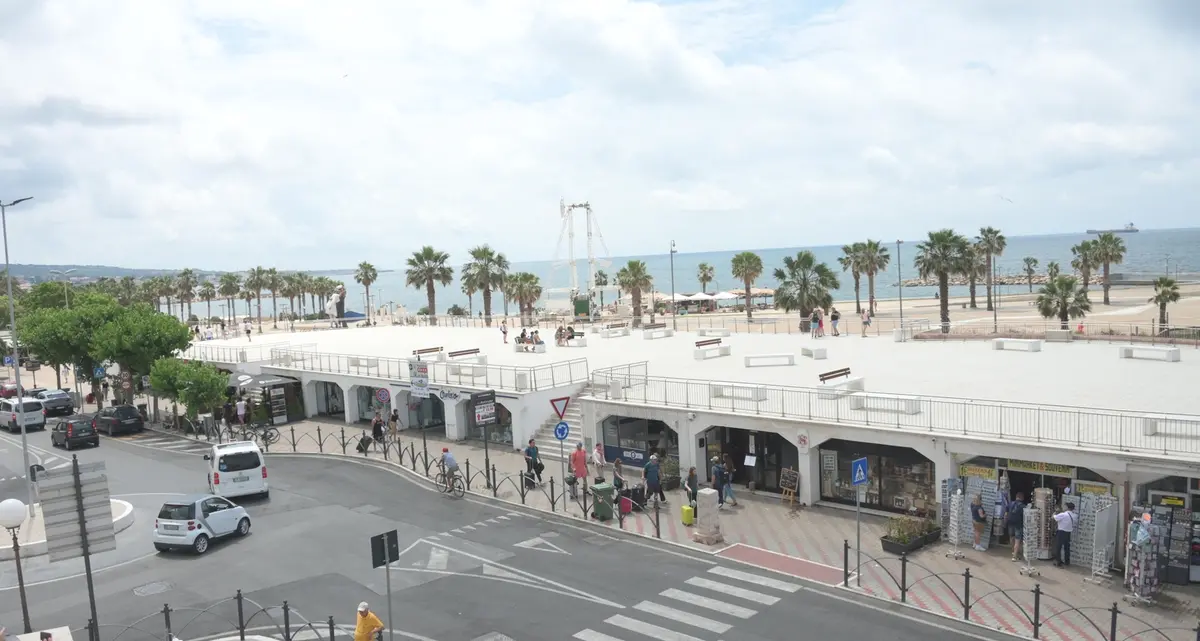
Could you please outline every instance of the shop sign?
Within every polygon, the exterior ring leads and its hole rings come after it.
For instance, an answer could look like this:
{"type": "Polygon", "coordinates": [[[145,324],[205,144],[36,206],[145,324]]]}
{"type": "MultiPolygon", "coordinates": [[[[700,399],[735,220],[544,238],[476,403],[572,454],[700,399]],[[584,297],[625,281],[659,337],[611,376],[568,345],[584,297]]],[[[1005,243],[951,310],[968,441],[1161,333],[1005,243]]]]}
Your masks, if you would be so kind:
{"type": "Polygon", "coordinates": [[[988,480],[997,480],[997,473],[995,469],[976,465],[959,465],[959,477],[971,477],[980,478],[988,480]]]}
{"type": "Polygon", "coordinates": [[[644,451],[631,448],[622,447],[609,445],[605,445],[605,458],[609,461],[613,461],[619,458],[625,463],[635,464],[640,468],[646,461],[646,454],[644,451]]]}
{"type": "Polygon", "coordinates": [[[461,395],[458,391],[454,390],[449,390],[443,389],[438,392],[438,397],[444,401],[447,400],[455,401],[459,400],[461,395]]]}
{"type": "Polygon", "coordinates": [[[1007,464],[1007,469],[1013,471],[1062,476],[1073,478],[1075,475],[1075,468],[1062,465],[1012,459],[1008,459],[1007,464]]]}
{"type": "Polygon", "coordinates": [[[1076,481],[1072,484],[1074,494],[1079,495],[1088,494],[1095,495],[1107,495],[1111,494],[1111,484],[1076,481]]]}
{"type": "Polygon", "coordinates": [[[796,439],[796,443],[799,454],[804,454],[808,452],[810,446],[809,433],[805,430],[799,430],[796,439]]]}
{"type": "Polygon", "coordinates": [[[418,398],[428,398],[430,395],[429,382],[429,370],[427,362],[417,361],[409,361],[409,374],[411,385],[411,396],[418,398]]]}
{"type": "Polygon", "coordinates": [[[1159,505],[1163,506],[1180,507],[1184,507],[1185,503],[1183,497],[1169,496],[1161,496],[1159,500],[1159,505]]]}
{"type": "Polygon", "coordinates": [[[475,425],[480,427],[497,424],[496,417],[495,390],[493,390],[471,394],[471,398],[475,416],[475,425]]]}

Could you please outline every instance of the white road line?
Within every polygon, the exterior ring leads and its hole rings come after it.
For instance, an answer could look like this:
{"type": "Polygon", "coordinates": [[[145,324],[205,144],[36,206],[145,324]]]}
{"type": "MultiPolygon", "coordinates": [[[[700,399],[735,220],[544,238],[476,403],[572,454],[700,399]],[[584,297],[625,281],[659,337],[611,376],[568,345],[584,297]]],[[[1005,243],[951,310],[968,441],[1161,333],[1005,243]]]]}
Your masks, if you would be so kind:
{"type": "Polygon", "coordinates": [[[724,577],[742,580],[748,582],[763,586],[772,588],[791,593],[795,593],[801,589],[799,585],[776,579],[721,566],[717,566],[709,569],[710,573],[716,574],[724,577]]]}
{"type": "Polygon", "coordinates": [[[487,527],[488,524],[484,521],[483,521],[473,524],[476,526],[481,528],[483,527],[487,527]]]}
{"type": "Polygon", "coordinates": [[[605,634],[588,629],[585,629],[573,635],[574,638],[583,641],[622,641],[622,640],[605,634]]]}
{"type": "Polygon", "coordinates": [[[195,447],[195,443],[180,441],[174,441],[154,446],[159,448],[176,450],[195,447]]]}
{"type": "Polygon", "coordinates": [[[767,605],[772,605],[781,600],[777,597],[725,584],[700,577],[694,577],[685,581],[686,584],[711,590],[735,597],[767,605]]]}
{"type": "Polygon", "coordinates": [[[489,523],[493,523],[493,524],[497,523],[497,519],[496,518],[487,519],[488,524],[489,523]]]}
{"type": "Polygon", "coordinates": [[[756,610],[732,604],[719,600],[694,594],[677,589],[671,588],[660,593],[661,596],[697,606],[706,609],[737,617],[743,619],[748,619],[757,614],[756,610]]]}
{"type": "Polygon", "coordinates": [[[462,528],[464,530],[472,531],[476,529],[476,528],[470,525],[467,525],[462,528]]]}
{"type": "Polygon", "coordinates": [[[451,532],[461,534],[464,532],[460,529],[452,529],[451,532]]]}
{"type": "Polygon", "coordinates": [[[440,571],[447,570],[449,553],[443,549],[434,547],[430,549],[429,558],[427,565],[427,569],[440,571]]]}
{"type": "Polygon", "coordinates": [[[49,470],[57,470],[69,467],[71,467],[71,462],[67,461],[51,467],[46,468],[49,470]]]}
{"type": "Polygon", "coordinates": [[[608,618],[604,622],[662,641],[703,641],[696,637],[618,614],[608,618]]]}
{"type": "Polygon", "coordinates": [[[128,442],[145,445],[155,445],[180,442],[178,439],[163,437],[152,437],[150,438],[140,438],[130,439],[128,442]]]}
{"type": "Polygon", "coordinates": [[[668,619],[714,632],[721,635],[733,627],[727,624],[673,608],[648,601],[644,601],[632,607],[638,610],[659,616],[668,619]]]}
{"type": "Polygon", "coordinates": [[[505,520],[505,521],[509,519],[509,517],[505,515],[500,516],[497,517],[495,517],[501,520],[505,520]]]}

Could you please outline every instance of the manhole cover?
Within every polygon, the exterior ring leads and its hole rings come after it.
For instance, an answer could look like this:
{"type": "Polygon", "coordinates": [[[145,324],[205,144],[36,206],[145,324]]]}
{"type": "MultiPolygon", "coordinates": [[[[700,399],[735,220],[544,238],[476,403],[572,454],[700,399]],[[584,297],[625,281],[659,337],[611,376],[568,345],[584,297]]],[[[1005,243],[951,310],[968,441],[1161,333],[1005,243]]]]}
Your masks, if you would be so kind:
{"type": "Polygon", "coordinates": [[[153,582],[134,589],[133,592],[136,596],[149,596],[162,593],[168,591],[173,587],[170,583],[164,582],[153,582]]]}

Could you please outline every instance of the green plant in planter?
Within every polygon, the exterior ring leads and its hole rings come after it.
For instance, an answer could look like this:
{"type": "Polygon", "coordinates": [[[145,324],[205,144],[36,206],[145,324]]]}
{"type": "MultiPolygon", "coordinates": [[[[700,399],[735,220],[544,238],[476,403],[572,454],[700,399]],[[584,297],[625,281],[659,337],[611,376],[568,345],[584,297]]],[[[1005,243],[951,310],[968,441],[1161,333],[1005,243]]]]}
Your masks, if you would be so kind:
{"type": "Polygon", "coordinates": [[[922,524],[918,521],[908,517],[898,516],[889,518],[886,526],[885,537],[894,542],[906,545],[922,534],[922,524]]]}
{"type": "Polygon", "coordinates": [[[681,485],[680,466],[678,459],[670,456],[664,456],[660,461],[660,473],[662,486],[665,491],[670,491],[676,489],[681,485]]]}

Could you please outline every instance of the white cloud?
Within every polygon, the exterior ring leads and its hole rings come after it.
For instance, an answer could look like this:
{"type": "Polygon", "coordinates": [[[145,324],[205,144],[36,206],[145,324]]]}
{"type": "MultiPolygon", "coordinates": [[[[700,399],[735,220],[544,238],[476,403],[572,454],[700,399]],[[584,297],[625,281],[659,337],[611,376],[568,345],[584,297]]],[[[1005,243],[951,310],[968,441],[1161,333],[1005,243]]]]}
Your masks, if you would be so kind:
{"type": "Polygon", "coordinates": [[[37,197],[11,212],[15,262],[45,262],[65,255],[142,266],[329,268],[370,260],[383,267],[400,267],[405,253],[429,243],[460,257],[469,245],[488,241],[517,260],[550,259],[559,231],[557,200],[592,202],[614,254],[656,253],[669,237],[692,250],[843,243],[865,236],[914,238],[930,227],[1002,224],[1010,234],[1078,230],[1139,210],[1140,227],[1191,225],[1197,204],[1197,127],[1193,108],[1200,91],[1196,13],[1167,3],[992,4],[886,1],[678,0],[660,5],[622,0],[446,0],[424,3],[366,1],[344,5],[309,0],[87,3],[63,0],[15,0],[0,6],[0,198],[37,197]],[[45,235],[29,218],[69,227],[75,234],[45,235]],[[724,220],[717,235],[695,215],[724,220]]]}

